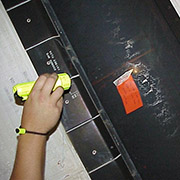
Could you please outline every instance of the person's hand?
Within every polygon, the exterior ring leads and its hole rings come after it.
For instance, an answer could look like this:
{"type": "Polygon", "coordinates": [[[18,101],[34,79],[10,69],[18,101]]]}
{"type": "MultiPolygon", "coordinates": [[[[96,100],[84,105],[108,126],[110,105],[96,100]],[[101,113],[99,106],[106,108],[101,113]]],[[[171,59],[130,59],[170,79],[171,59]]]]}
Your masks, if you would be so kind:
{"type": "Polygon", "coordinates": [[[55,127],[58,122],[62,110],[63,102],[63,97],[62,97],[64,90],[60,87],[58,87],[53,93],[52,90],[57,79],[57,74],[53,73],[54,74],[44,74],[39,77],[34,86],[27,100],[24,105],[23,113],[21,122],[21,126],[26,129],[30,131],[33,131],[42,133],[46,133],[48,132],[55,127]]]}

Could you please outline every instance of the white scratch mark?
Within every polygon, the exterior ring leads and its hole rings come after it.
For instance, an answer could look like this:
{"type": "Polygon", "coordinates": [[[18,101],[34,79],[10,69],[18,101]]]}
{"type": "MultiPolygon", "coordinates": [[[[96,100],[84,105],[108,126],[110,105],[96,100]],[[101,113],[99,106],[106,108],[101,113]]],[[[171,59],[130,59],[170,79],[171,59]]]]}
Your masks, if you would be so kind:
{"type": "Polygon", "coordinates": [[[142,84],[146,83],[147,81],[148,83],[147,79],[146,79],[142,81],[142,84]]]}
{"type": "Polygon", "coordinates": [[[114,38],[119,38],[120,32],[120,26],[118,25],[117,27],[112,30],[113,39],[114,38]]]}
{"type": "Polygon", "coordinates": [[[144,98],[143,99],[144,106],[147,108],[153,108],[152,111],[152,117],[154,117],[161,126],[162,127],[162,131],[166,134],[167,137],[174,137],[177,133],[179,129],[179,127],[177,128],[176,114],[174,113],[167,100],[166,101],[166,96],[163,92],[163,89],[161,89],[160,82],[160,78],[156,76],[152,75],[152,70],[145,65],[141,63],[136,64],[134,63],[127,63],[128,68],[134,68],[138,69],[138,73],[134,75],[134,79],[136,82],[141,93],[144,98]]]}
{"type": "Polygon", "coordinates": [[[177,136],[176,135],[179,130],[179,125],[170,136],[173,137],[177,136]]]}

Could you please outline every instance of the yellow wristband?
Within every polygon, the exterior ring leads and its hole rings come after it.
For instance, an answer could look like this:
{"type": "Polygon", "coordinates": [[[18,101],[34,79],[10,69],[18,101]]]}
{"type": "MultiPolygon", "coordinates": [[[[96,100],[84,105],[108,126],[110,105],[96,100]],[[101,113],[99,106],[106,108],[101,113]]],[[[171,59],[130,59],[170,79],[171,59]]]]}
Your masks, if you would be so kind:
{"type": "Polygon", "coordinates": [[[23,129],[20,125],[20,127],[15,129],[15,132],[20,135],[26,134],[27,133],[39,135],[47,136],[49,134],[47,133],[43,133],[31,131],[29,131],[24,128],[23,129]]]}
{"type": "Polygon", "coordinates": [[[25,134],[26,133],[26,129],[24,128],[16,128],[15,130],[17,134],[22,135],[20,134],[25,134]]]}

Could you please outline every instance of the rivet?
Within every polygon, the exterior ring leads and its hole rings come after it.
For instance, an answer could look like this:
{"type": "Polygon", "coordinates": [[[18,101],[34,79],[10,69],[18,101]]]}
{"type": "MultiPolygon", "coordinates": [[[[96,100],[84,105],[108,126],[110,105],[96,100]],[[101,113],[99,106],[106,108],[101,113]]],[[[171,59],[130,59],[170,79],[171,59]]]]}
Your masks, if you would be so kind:
{"type": "Polygon", "coordinates": [[[29,17],[26,21],[27,21],[28,24],[29,22],[30,24],[31,20],[29,17]]]}
{"type": "Polygon", "coordinates": [[[95,150],[93,150],[92,153],[94,155],[96,155],[97,151],[95,150]]]}

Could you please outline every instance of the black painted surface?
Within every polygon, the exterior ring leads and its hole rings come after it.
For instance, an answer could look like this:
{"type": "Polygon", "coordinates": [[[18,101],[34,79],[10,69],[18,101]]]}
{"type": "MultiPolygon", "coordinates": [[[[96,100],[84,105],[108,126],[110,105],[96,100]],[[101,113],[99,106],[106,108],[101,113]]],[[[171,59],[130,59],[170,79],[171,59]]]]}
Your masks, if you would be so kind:
{"type": "Polygon", "coordinates": [[[54,72],[59,73],[67,72],[70,76],[73,76],[78,74],[76,70],[72,64],[63,46],[62,46],[60,38],[56,38],[48,41],[28,51],[27,52],[31,58],[31,60],[39,75],[45,73],[50,73],[54,72]]]}
{"type": "Polygon", "coordinates": [[[92,180],[99,180],[103,178],[103,180],[133,180],[132,176],[130,176],[129,172],[128,174],[128,170],[121,157],[118,158],[118,159],[114,161],[100,169],[97,170],[97,171],[90,173],[90,178],[91,176],[92,180]]]}
{"type": "Polygon", "coordinates": [[[25,4],[8,12],[8,16],[9,15],[22,42],[25,48],[26,49],[44,40],[53,36],[57,35],[57,33],[54,28],[42,4],[40,0],[35,0],[37,1],[32,1],[25,4]]]}
{"type": "Polygon", "coordinates": [[[179,41],[180,43],[180,19],[176,11],[173,6],[169,0],[163,0],[163,4],[161,0],[155,0],[155,1],[161,12],[171,29],[174,34],[179,41]]]}
{"type": "Polygon", "coordinates": [[[114,0],[96,1],[81,0],[77,1],[53,1],[51,3],[69,39],[79,58],[81,63],[112,122],[143,179],[152,180],[152,179],[175,180],[180,177],[180,153],[180,127],[180,78],[179,74],[180,64],[180,45],[166,20],[153,0],[147,0],[143,1],[137,0],[124,0],[118,1],[114,0]],[[137,68],[138,72],[133,74],[134,79],[140,91],[144,106],[131,114],[126,115],[124,109],[121,99],[115,87],[112,82],[130,68],[137,68]]]}
{"type": "Polygon", "coordinates": [[[2,2],[5,8],[8,9],[13,7],[21,3],[25,2],[25,0],[2,0],[2,2]]]}
{"type": "Polygon", "coordinates": [[[102,134],[101,135],[102,130],[106,136],[107,137],[108,133],[105,127],[102,122],[101,118],[98,118],[93,121],[92,121],[85,125],[69,133],[68,134],[76,150],[80,157],[88,172],[110,161],[114,158],[119,155],[119,153],[114,145],[114,144],[110,136],[107,138],[104,138],[102,134]]]}
{"type": "MultiPolygon", "coordinates": [[[[70,90],[64,97],[64,102],[63,117],[62,122],[66,130],[69,130],[86,121],[98,115],[98,113],[93,104],[87,92],[80,79],[81,78],[76,78],[72,81],[72,85],[70,90]]],[[[78,137],[79,136],[75,137],[78,138],[78,137]]]]}

